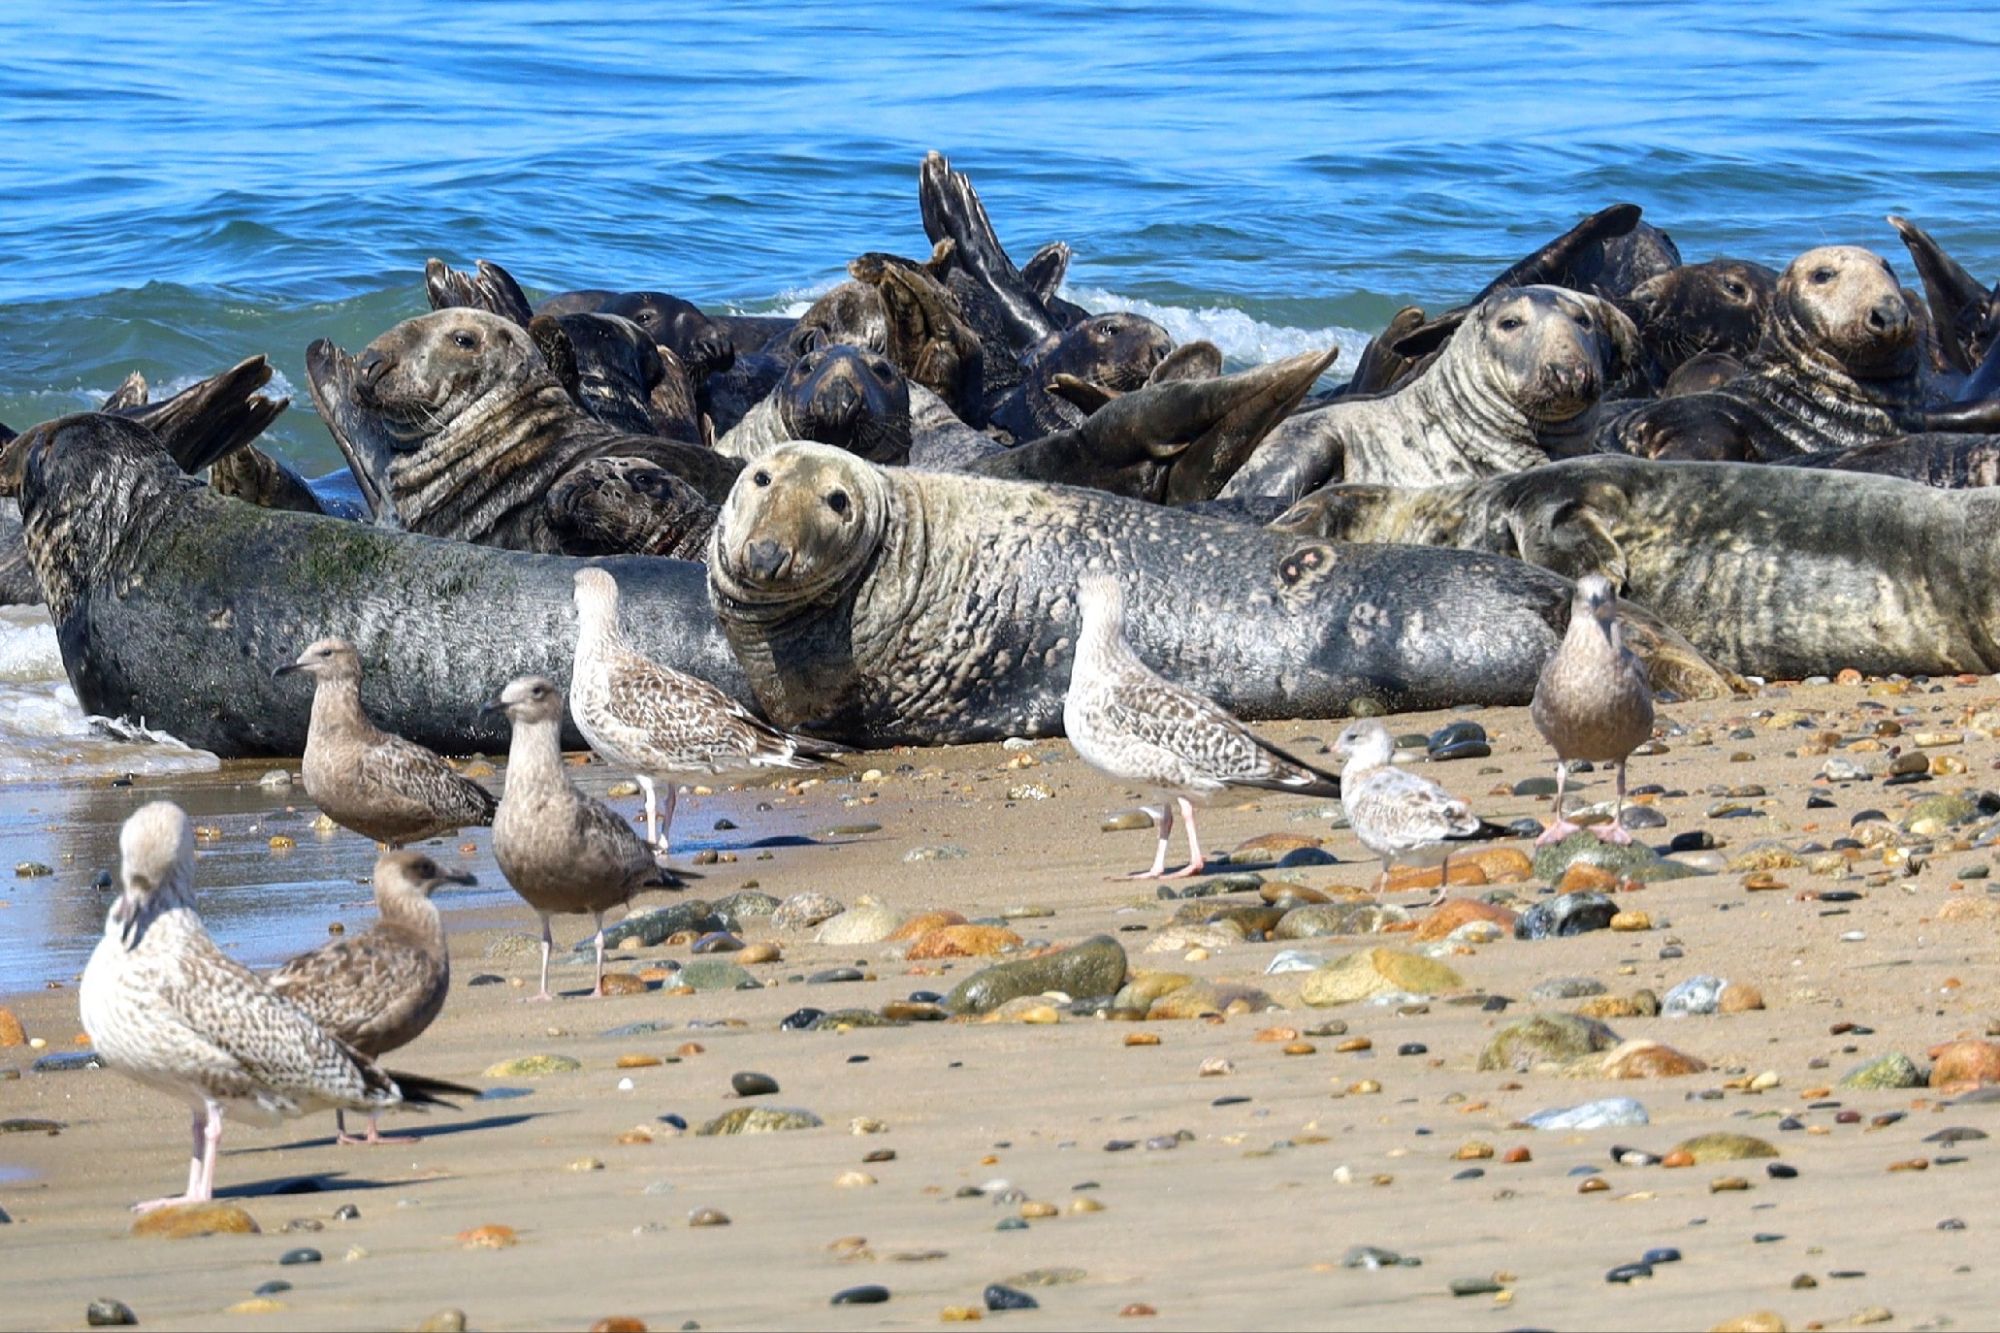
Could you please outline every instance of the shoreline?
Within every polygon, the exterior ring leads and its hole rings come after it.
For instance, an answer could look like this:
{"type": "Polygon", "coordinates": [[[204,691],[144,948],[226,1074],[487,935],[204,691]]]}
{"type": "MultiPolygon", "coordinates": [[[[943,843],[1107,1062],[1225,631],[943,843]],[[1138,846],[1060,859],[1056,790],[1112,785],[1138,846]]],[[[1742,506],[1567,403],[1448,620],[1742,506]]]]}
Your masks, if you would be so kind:
{"type": "MultiPolygon", "coordinates": [[[[955,984],[995,959],[907,960],[890,944],[830,944],[747,917],[743,937],[780,946],[783,960],[749,966],[763,988],[517,1004],[514,985],[469,985],[476,972],[533,980],[526,906],[451,910],[454,994],[434,1028],[387,1065],[528,1093],[383,1125],[422,1136],[402,1148],[333,1148],[324,1115],[268,1130],[231,1123],[217,1180],[264,1232],[169,1243],[129,1237],[126,1203],[177,1184],[185,1150],[185,1111],[107,1070],[28,1074],[0,1084],[3,1116],[59,1120],[60,1135],[0,1134],[0,1272],[21,1325],[73,1326],[93,1297],[125,1300],[146,1327],[408,1327],[453,1306],[476,1328],[562,1328],[626,1314],[657,1328],[923,1326],[1032,1270],[1082,1270],[1057,1286],[1023,1286],[1043,1311],[985,1317],[1089,1327],[1693,1326],[1774,1310],[1793,1327],[1890,1311],[1885,1327],[1978,1326],[2000,1289],[1983,1237],[2000,1162],[1978,1139],[1927,1141],[1947,1127],[2000,1135],[1996,1105],[1925,1088],[1864,1092],[1836,1086],[1862,1061],[1986,1032],[2000,973],[1990,942],[2000,905],[1968,871],[1993,855],[1938,835],[1914,875],[1878,842],[1838,875],[1776,867],[1783,890],[1751,889],[1744,869],[1616,893],[1651,929],[1442,947],[1463,986],[1404,1004],[1303,1005],[1298,974],[1265,975],[1276,953],[1434,948],[1407,932],[1244,943],[1172,921],[1177,911],[1259,904],[1257,892],[1168,901],[1154,885],[1110,880],[1150,860],[1152,831],[1099,832],[1132,795],[1084,767],[1061,740],[855,756],[883,779],[757,796],[806,833],[877,823],[879,831],[739,851],[680,894],[647,896],[640,908],[755,889],[1001,919],[1032,947],[1110,934],[1131,966],[1266,991],[1280,1010],[1197,1019],[926,1022],[834,1032],[780,1028],[801,1007],[871,1009],[955,984]],[[1706,1016],[1605,1018],[1619,1038],[1661,1041],[1708,1064],[1682,1077],[1623,1079],[1476,1066],[1482,1050],[1513,1021],[1590,1004],[1531,998],[1545,981],[1589,977],[1615,1000],[1701,974],[1755,987],[1765,1008],[1706,1016]],[[1779,1179],[1757,1159],[1675,1168],[1616,1164],[1614,1144],[1658,1154],[1710,1131],[1761,1137],[1797,1175],[1779,1179]],[[1521,1128],[1530,1113],[1612,1097],[1638,1098],[1651,1124],[1571,1133],[1521,1128]],[[810,1109],[824,1127],[744,1137],[678,1133],[748,1104],[810,1109]],[[486,1076],[497,1062],[547,1053],[579,1061],[570,1074],[486,1076]],[[459,1234],[487,1224],[514,1228],[520,1244],[497,1252],[462,1247],[459,1234]],[[255,1318],[223,1312],[272,1278],[294,1284],[255,1318]],[[1626,1285],[1605,1276],[1661,1246],[1683,1256],[1626,1285]],[[1341,1266],[1357,1244],[1422,1259],[1378,1270],[1341,1266]],[[854,1310],[827,1302],[863,1283],[888,1287],[889,1303],[854,1310]],[[777,1080],[775,1097],[737,1098],[729,1078],[750,1070],[777,1080]],[[323,1263],[280,1267],[281,1254],[307,1245],[323,1263]],[[1504,1010],[1451,1002],[1457,994],[1508,997],[1504,1010]],[[729,1226],[690,1226],[702,1208],[728,1214],[729,1226]],[[844,967],[861,980],[806,981],[844,967]],[[1497,1289],[1453,1297],[1455,1280],[1497,1289]]],[[[1858,812],[1981,785],[1991,772],[2000,688],[1978,684],[1810,686],[1661,708],[1667,753],[1636,759],[1631,781],[1687,792],[1653,802],[1668,822],[1640,842],[1706,829],[1725,863],[1771,843],[1831,842],[1858,812]],[[1899,706],[1971,770],[1898,789],[1815,778],[1829,756],[1883,770],[1893,740],[1863,733],[1899,706]]],[[[1549,759],[1521,707],[1394,716],[1398,734],[1473,719],[1488,729],[1493,756],[1420,766],[1491,819],[1547,815],[1546,797],[1493,794],[1548,773],[1549,759]]],[[[1269,834],[1320,838],[1337,863],[1258,872],[1338,895],[1374,880],[1375,863],[1310,800],[1273,797],[1203,812],[1204,844],[1223,849],[1269,834]]],[[[9,997],[30,1032],[62,1049],[76,1026],[74,989],[9,997]]],[[[696,961],[684,944],[611,951],[611,970],[633,974],[696,961]]],[[[1257,728],[1310,758],[1337,725],[1294,721],[1257,728]]],[[[586,961],[552,968],[559,990],[588,984],[586,961]]],[[[1589,803],[1610,796],[1609,773],[1574,783],[1589,803]]],[[[580,918],[558,921],[559,946],[588,929],[580,918]]]]}

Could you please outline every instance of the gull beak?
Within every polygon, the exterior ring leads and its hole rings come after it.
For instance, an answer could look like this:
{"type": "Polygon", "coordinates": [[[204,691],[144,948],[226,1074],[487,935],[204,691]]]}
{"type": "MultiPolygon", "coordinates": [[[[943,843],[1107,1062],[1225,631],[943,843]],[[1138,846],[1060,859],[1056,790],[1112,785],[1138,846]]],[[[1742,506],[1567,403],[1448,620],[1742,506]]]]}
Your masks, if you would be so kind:
{"type": "Polygon", "coordinates": [[[139,939],[141,915],[145,904],[143,895],[135,888],[124,889],[110,911],[110,919],[119,926],[119,940],[129,949],[135,946],[139,939]]]}
{"type": "Polygon", "coordinates": [[[478,883],[476,876],[469,871],[461,870],[443,874],[438,877],[438,884],[453,884],[465,887],[476,887],[478,883]]]}
{"type": "Polygon", "coordinates": [[[479,716],[482,718],[505,711],[505,704],[497,697],[484,702],[479,709],[479,716]]]}
{"type": "Polygon", "coordinates": [[[298,663],[294,662],[279,666],[273,672],[273,678],[282,678],[300,671],[304,668],[298,663]]]}

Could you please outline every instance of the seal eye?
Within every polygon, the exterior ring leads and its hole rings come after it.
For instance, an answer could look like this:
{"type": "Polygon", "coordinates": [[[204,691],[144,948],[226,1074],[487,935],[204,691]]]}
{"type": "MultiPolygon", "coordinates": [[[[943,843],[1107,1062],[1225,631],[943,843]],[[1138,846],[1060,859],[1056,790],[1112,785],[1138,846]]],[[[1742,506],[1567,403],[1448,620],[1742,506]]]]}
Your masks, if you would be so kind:
{"type": "Polygon", "coordinates": [[[871,362],[871,369],[879,379],[888,382],[891,376],[891,367],[886,360],[877,359],[871,362]]]}
{"type": "Polygon", "coordinates": [[[761,488],[769,487],[771,484],[771,475],[766,471],[760,470],[753,474],[753,481],[755,485],[761,488]]]}
{"type": "Polygon", "coordinates": [[[477,346],[477,339],[473,334],[463,331],[457,331],[452,336],[452,342],[459,348],[465,350],[471,350],[477,346]]]}
{"type": "Polygon", "coordinates": [[[1809,276],[1809,281],[1815,285],[1824,285],[1833,281],[1835,274],[1833,269],[1824,267],[1814,269],[1809,276]]]}
{"type": "Polygon", "coordinates": [[[1516,316],[1509,315],[1501,318],[1496,325],[1501,331],[1510,332],[1516,331],[1523,327],[1524,321],[1516,316]]]}
{"type": "Polygon", "coordinates": [[[1577,318],[1577,323],[1579,327],[1585,330],[1590,330],[1593,326],[1592,320],[1588,313],[1582,313],[1577,318]]]}
{"type": "Polygon", "coordinates": [[[848,494],[843,491],[837,490],[826,496],[826,505],[837,515],[844,516],[848,513],[850,505],[848,494]]]}
{"type": "Polygon", "coordinates": [[[1741,299],[1747,296],[1747,289],[1742,283],[1732,280],[1724,283],[1724,291],[1733,298],[1741,299]]]}

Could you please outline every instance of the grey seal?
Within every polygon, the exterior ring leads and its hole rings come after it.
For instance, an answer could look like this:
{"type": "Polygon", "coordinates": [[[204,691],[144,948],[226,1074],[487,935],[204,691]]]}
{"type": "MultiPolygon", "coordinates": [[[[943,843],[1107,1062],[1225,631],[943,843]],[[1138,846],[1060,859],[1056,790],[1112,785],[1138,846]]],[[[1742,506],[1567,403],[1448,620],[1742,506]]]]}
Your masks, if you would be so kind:
{"type": "MultiPolygon", "coordinates": [[[[1076,581],[1093,570],[1114,573],[1130,595],[1129,644],[1153,668],[1243,718],[1340,715],[1359,705],[1398,709],[1465,703],[1526,703],[1568,616],[1570,584],[1517,561],[1461,552],[1347,547],[1271,533],[1098,492],[878,467],[828,446],[791,444],[755,461],[732,491],[716,527],[709,563],[712,604],[766,715],[777,725],[867,744],[1045,734],[1059,729],[1077,629],[1076,581]]],[[[1683,694],[1724,690],[1725,678],[1675,636],[1657,627],[1638,636],[1656,680],[1683,694]]]]}
{"type": "Polygon", "coordinates": [[[1606,299],[1553,287],[1534,286],[1499,290],[1476,305],[1432,364],[1387,397],[1344,399],[1295,416],[1276,428],[1220,493],[1223,497],[1268,496],[1297,499],[1330,480],[1409,485],[1434,484],[1530,468],[1555,454],[1582,451],[1598,425],[1595,412],[1607,383],[1623,375],[1639,354],[1637,335],[1628,318],[1606,299]]]}
{"type": "Polygon", "coordinates": [[[1939,490],[1901,479],[1840,470],[1598,456],[1554,463],[1530,472],[1434,488],[1332,486],[1295,505],[1276,525],[1287,533],[1366,543],[1399,542],[1515,556],[1573,578],[1600,573],[1725,668],[1753,675],[1793,679],[1853,667],[1868,673],[1943,674],[2000,670],[2000,598],[1989,575],[2000,530],[2000,490],[1939,490]]]}

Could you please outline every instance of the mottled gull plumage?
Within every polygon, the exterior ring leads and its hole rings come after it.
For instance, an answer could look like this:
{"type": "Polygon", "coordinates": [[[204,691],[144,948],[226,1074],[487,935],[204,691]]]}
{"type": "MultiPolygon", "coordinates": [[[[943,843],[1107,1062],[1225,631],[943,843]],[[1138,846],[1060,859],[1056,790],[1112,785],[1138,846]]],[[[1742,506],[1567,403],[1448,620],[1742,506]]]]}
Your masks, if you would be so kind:
{"type": "Polygon", "coordinates": [[[503,794],[494,823],[494,857],[511,886],[538,914],[541,924],[541,986],[534,1000],[551,1000],[547,984],[551,916],[558,913],[588,913],[595,920],[596,993],[601,995],[604,947],[603,914],[646,888],[669,888],[672,882],[625,819],[575,787],[564,770],[560,738],[563,697],[553,684],[540,676],[515,679],[483,711],[505,713],[512,723],[512,738],[503,794]]]}
{"type": "Polygon", "coordinates": [[[1650,738],[1654,719],[1653,698],[1643,665],[1623,642],[1615,592],[1609,578],[1590,574],[1577,582],[1569,627],[1561,643],[1542,668],[1531,706],[1532,721],[1557,753],[1555,815],[1537,843],[1553,843],[1579,830],[1563,817],[1569,761],[1613,762],[1617,767],[1616,804],[1613,821],[1599,835],[1624,845],[1632,839],[1621,823],[1629,754],[1650,738]]]}
{"type": "Polygon", "coordinates": [[[219,950],[204,928],[194,905],[192,828],[184,811],[169,802],[154,802],[129,817],[121,833],[123,890],[107,915],[105,932],[86,967],[79,994],[83,1025],[107,1066],[193,1104],[193,1154],[185,1194],[135,1205],[138,1210],[212,1198],[225,1107],[267,1123],[331,1108],[374,1112],[401,1104],[436,1103],[434,1092],[454,1085],[387,1073],[320,1027],[300,1007],[219,950]]]}
{"type": "Polygon", "coordinates": [[[645,793],[647,841],[663,854],[667,849],[676,797],[675,774],[737,775],[760,768],[814,769],[833,748],[774,728],[709,682],[654,662],[633,648],[621,630],[617,582],[607,570],[592,566],[576,571],[574,598],[580,625],[571,686],[570,712],[590,748],[612,765],[633,772],[645,793]],[[666,782],[664,811],[657,816],[656,778],[666,782]]]}
{"type": "Polygon", "coordinates": [[[358,653],[348,641],[330,637],[311,644],[296,661],[276,669],[276,676],[302,672],[315,678],[316,684],[301,772],[308,795],[336,823],[392,847],[493,822],[498,802],[484,787],[460,774],[436,753],[374,726],[360,701],[361,666],[358,653]]]}
{"type": "Polygon", "coordinates": [[[1078,584],[1079,629],[1064,711],[1065,731],[1080,758],[1116,779],[1167,791],[1171,800],[1148,810],[1156,822],[1158,841],[1153,866],[1131,878],[1179,878],[1198,874],[1206,866],[1195,826],[1194,808],[1231,788],[1254,788],[1316,796],[1339,796],[1339,781],[1262,740],[1210,700],[1161,676],[1138,658],[1124,638],[1123,591],[1110,575],[1086,575],[1078,584]],[[1187,866],[1168,875],[1164,870],[1176,803],[1184,816],[1191,859],[1187,866]]]}
{"type": "MultiPolygon", "coordinates": [[[[1433,780],[1394,765],[1395,741],[1383,723],[1369,718],[1349,724],[1335,741],[1334,753],[1345,760],[1341,775],[1343,805],[1353,833],[1384,864],[1375,886],[1379,894],[1394,858],[1435,844],[1507,836],[1507,830],[1483,821],[1462,801],[1433,780]]],[[[1438,892],[1441,899],[1449,882],[1449,854],[1438,892]]]]}
{"type": "MultiPolygon", "coordinates": [[[[477,882],[469,872],[445,872],[428,856],[416,851],[391,851],[378,858],[372,879],[379,920],[367,930],[335,938],[289,961],[266,977],[271,987],[297,1004],[324,1029],[370,1060],[411,1043],[428,1028],[444,1007],[450,980],[448,948],[440,913],[429,897],[442,884],[472,885],[477,882]]],[[[376,1114],[370,1111],[367,1137],[356,1140],[345,1133],[343,1110],[337,1110],[337,1143],[393,1144],[407,1140],[380,1135],[376,1114]]]]}

